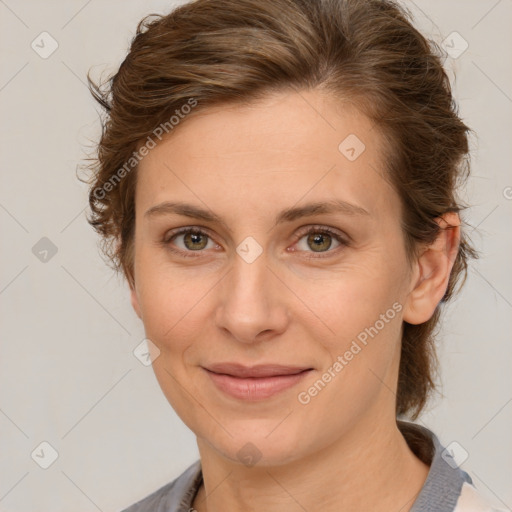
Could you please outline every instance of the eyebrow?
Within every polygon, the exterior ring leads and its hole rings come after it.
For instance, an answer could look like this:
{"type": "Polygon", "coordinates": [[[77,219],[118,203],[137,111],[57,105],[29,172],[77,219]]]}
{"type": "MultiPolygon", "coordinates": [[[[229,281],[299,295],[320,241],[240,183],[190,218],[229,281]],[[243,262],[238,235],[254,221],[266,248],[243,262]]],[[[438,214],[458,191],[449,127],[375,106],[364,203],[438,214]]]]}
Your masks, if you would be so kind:
{"type": "MultiPolygon", "coordinates": [[[[370,213],[362,207],[342,200],[329,200],[325,201],[311,203],[301,206],[288,208],[280,212],[275,219],[275,224],[279,224],[285,222],[291,222],[300,218],[313,215],[339,213],[352,216],[358,215],[363,216],[370,216],[370,213]]],[[[190,204],[182,202],[174,202],[166,201],[151,207],[145,212],[144,217],[149,218],[165,215],[175,214],[205,221],[224,223],[220,217],[209,210],[190,204]]]]}

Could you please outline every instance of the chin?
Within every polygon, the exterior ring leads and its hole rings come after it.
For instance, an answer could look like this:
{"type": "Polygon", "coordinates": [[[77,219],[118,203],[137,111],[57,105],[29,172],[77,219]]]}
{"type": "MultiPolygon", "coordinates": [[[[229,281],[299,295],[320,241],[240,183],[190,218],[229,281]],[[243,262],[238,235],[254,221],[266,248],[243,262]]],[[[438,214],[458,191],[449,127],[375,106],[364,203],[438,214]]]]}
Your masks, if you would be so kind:
{"type": "Polygon", "coordinates": [[[249,467],[272,467],[285,465],[293,462],[306,454],[307,448],[304,441],[307,437],[306,432],[300,431],[298,424],[295,429],[292,424],[284,425],[290,418],[283,421],[285,415],[276,419],[245,420],[232,424],[226,423],[225,427],[231,436],[223,432],[214,439],[202,438],[225,458],[249,467]]]}

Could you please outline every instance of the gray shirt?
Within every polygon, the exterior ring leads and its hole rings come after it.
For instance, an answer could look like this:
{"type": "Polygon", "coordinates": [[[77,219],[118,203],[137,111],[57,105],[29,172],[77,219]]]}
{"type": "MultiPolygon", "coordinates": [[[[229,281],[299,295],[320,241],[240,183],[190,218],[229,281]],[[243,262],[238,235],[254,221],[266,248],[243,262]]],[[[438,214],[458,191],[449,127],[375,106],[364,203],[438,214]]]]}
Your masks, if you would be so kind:
{"type": "MultiPolygon", "coordinates": [[[[477,493],[470,477],[467,473],[459,468],[450,452],[443,447],[436,436],[429,430],[421,426],[411,423],[399,421],[398,426],[411,449],[418,458],[431,467],[426,480],[412,507],[411,512],[437,512],[492,511],[491,507],[485,503],[477,493]]],[[[202,483],[202,476],[200,459],[188,468],[177,478],[126,509],[122,512],[193,512],[192,503],[202,483]]]]}

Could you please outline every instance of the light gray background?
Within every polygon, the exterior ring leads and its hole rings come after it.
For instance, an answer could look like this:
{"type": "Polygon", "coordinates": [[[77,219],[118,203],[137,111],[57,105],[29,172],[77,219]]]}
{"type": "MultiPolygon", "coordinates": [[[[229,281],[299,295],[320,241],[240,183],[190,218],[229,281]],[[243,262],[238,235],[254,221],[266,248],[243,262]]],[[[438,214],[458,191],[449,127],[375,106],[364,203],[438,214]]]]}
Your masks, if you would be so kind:
{"type": "MultiPolygon", "coordinates": [[[[131,353],[144,337],[143,328],[130,306],[127,286],[104,264],[98,252],[96,236],[85,220],[86,187],[75,179],[75,168],[84,159],[86,146],[100,134],[96,108],[84,83],[86,71],[92,68],[96,78],[101,71],[114,71],[124,57],[138,21],[147,13],[167,13],[176,2],[157,0],[28,1],[0,0],[1,67],[0,72],[1,165],[0,218],[2,256],[0,271],[1,343],[0,423],[2,446],[0,453],[0,511],[118,511],[178,476],[198,455],[193,434],[181,423],[163,396],[150,367],[143,366],[131,353]],[[60,455],[45,471],[30,456],[43,440],[49,442],[60,455]],[[60,47],[44,60],[30,46],[43,30],[49,32],[60,47]],[[59,251],[45,263],[39,260],[31,250],[42,237],[48,237],[59,251]]],[[[512,72],[512,0],[404,1],[415,12],[418,27],[440,42],[456,30],[470,45],[460,57],[446,60],[463,120],[477,132],[479,140],[472,140],[473,173],[465,197],[473,206],[464,217],[475,229],[471,235],[484,257],[472,265],[463,295],[447,309],[445,325],[439,341],[444,395],[433,402],[420,421],[434,430],[445,445],[455,441],[470,455],[462,465],[482,491],[496,506],[509,510],[512,505],[511,475],[512,443],[511,329],[512,283],[510,266],[512,197],[511,154],[512,72]]]]}

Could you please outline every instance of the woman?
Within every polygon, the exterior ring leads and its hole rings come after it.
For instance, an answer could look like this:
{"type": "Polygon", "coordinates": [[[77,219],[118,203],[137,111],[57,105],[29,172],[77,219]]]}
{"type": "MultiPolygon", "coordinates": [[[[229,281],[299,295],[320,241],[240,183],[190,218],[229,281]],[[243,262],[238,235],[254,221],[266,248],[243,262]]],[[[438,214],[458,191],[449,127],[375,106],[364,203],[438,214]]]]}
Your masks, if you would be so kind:
{"type": "Polygon", "coordinates": [[[429,430],[411,423],[421,411],[433,387],[433,335],[443,303],[451,298],[473,252],[462,229],[455,186],[467,173],[468,127],[459,119],[437,51],[411,24],[409,14],[390,0],[199,0],[181,6],[167,16],[143,19],[124,62],[105,90],[91,82],[92,92],[107,112],[90,191],[91,223],[104,238],[106,252],[129,281],[133,308],[144,324],[154,371],[167,400],[196,436],[201,458],[177,479],[125,510],[130,512],[191,510],[204,511],[450,511],[489,510],[465,473],[429,430]]]}

